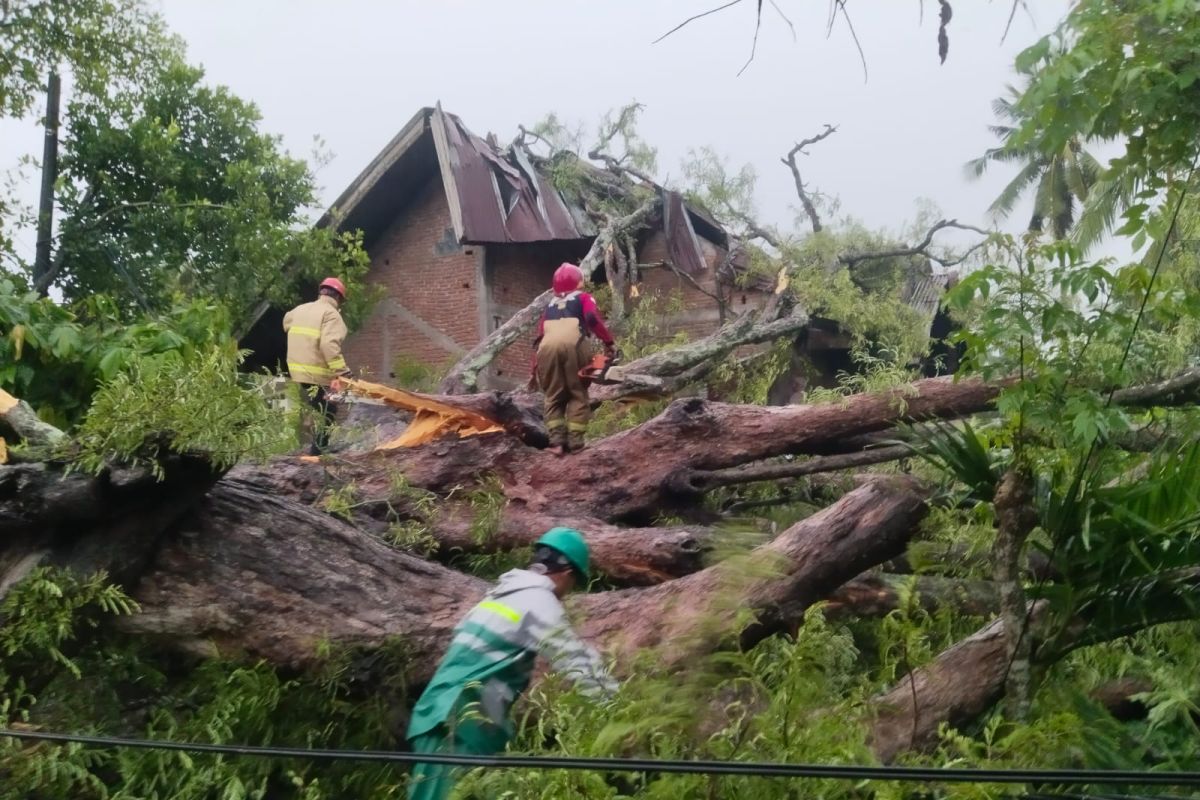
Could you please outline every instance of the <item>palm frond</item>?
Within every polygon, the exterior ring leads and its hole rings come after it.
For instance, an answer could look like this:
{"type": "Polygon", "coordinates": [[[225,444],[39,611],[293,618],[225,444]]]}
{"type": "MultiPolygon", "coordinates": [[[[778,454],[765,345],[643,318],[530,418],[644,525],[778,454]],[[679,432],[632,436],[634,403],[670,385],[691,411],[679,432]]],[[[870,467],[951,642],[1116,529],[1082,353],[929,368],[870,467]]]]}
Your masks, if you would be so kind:
{"type": "Polygon", "coordinates": [[[1127,208],[1140,187],[1125,174],[1116,178],[1102,172],[1089,191],[1072,238],[1085,252],[1096,244],[1104,236],[1113,230],[1122,212],[1127,208]]]}
{"type": "Polygon", "coordinates": [[[1019,201],[1022,194],[1032,185],[1044,180],[1045,164],[1039,160],[1026,164],[1001,192],[989,208],[989,213],[995,218],[1005,218],[1010,214],[1019,201]]]}
{"type": "Polygon", "coordinates": [[[916,456],[929,463],[949,477],[966,487],[968,497],[980,501],[991,501],[1003,472],[999,465],[1003,454],[993,453],[969,422],[964,421],[958,426],[944,422],[933,423],[928,429],[914,435],[917,444],[908,444],[916,456]]]}

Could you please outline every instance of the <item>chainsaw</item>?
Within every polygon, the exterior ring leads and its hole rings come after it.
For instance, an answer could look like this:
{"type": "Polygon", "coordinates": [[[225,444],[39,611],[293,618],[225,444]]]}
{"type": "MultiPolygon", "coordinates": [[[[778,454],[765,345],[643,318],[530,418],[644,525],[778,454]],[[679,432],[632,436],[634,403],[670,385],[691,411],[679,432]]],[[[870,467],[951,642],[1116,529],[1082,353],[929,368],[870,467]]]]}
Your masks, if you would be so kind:
{"type": "Polygon", "coordinates": [[[609,355],[605,353],[600,353],[593,356],[588,365],[578,371],[578,376],[586,387],[594,383],[604,385],[619,383],[620,379],[615,376],[609,377],[610,368],[617,366],[620,360],[620,354],[609,355]]]}

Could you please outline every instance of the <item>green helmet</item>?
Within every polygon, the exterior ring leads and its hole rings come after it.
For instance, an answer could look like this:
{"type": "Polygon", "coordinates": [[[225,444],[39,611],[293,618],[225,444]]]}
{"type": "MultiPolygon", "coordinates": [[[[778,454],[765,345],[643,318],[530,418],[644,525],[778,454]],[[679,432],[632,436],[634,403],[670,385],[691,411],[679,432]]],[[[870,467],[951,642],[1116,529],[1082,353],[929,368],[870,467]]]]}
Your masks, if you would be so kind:
{"type": "Polygon", "coordinates": [[[561,553],[567,560],[584,579],[589,578],[589,548],[582,535],[578,530],[562,527],[555,527],[541,536],[535,544],[549,547],[561,553]]]}

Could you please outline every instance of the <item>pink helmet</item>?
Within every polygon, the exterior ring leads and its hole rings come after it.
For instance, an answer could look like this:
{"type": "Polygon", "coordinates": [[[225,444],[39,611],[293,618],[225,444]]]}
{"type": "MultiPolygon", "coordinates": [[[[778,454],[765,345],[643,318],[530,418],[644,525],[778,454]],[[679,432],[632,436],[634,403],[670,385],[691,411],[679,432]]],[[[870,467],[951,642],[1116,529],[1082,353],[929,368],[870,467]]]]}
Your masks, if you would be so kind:
{"type": "Polygon", "coordinates": [[[342,281],[335,277],[328,277],[320,283],[319,288],[330,288],[338,292],[338,293],[344,301],[347,295],[345,286],[342,281]]]}
{"type": "Polygon", "coordinates": [[[583,283],[583,274],[579,267],[573,264],[564,262],[554,273],[552,287],[555,293],[559,295],[565,295],[580,288],[583,283]]]}

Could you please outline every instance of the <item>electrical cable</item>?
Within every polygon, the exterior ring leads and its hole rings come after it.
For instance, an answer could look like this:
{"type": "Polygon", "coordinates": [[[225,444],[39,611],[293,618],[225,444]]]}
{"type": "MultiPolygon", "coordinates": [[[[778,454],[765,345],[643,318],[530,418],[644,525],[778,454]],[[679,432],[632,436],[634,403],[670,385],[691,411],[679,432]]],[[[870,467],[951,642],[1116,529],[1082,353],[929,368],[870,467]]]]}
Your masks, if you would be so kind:
{"type": "Polygon", "coordinates": [[[353,761],[382,763],[426,763],[473,767],[556,769],[651,773],[683,773],[774,778],[809,778],[938,783],[977,783],[1087,785],[1115,785],[1200,787],[1200,771],[1159,772],[1130,770],[1043,769],[1017,770],[798,764],[704,760],[666,760],[586,757],[501,755],[491,756],[363,750],[340,750],[240,745],[226,745],[4,729],[0,729],[0,736],[25,740],[78,744],[109,749],[130,748],[323,761],[353,761]]]}

